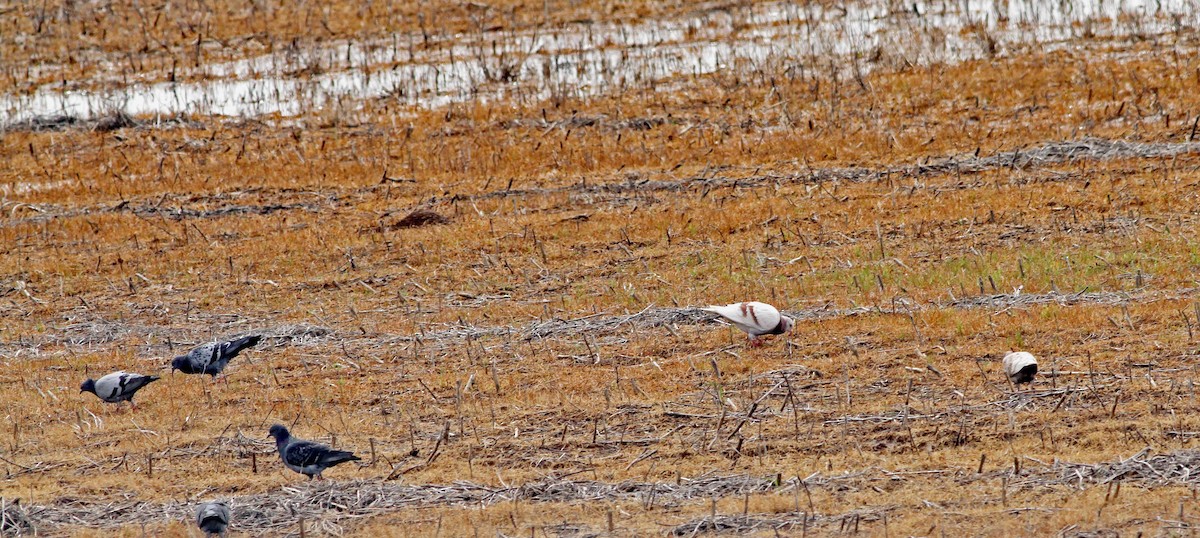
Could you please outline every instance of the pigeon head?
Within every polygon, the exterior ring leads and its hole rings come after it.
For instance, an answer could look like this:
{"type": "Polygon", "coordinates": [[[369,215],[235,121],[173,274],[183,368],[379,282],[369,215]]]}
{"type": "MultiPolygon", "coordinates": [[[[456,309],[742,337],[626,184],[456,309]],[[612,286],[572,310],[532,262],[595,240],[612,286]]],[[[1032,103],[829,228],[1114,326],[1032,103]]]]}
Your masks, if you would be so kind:
{"type": "Polygon", "coordinates": [[[282,425],[278,424],[273,424],[269,429],[269,436],[274,438],[277,442],[288,439],[290,435],[286,427],[282,425]]]}
{"type": "Polygon", "coordinates": [[[784,333],[790,332],[794,328],[795,324],[794,320],[786,316],[781,317],[782,328],[784,333]]]}
{"type": "Polygon", "coordinates": [[[80,387],[80,393],[87,392],[95,393],[95,381],[89,378],[82,383],[80,387]]]}
{"type": "Polygon", "coordinates": [[[192,368],[187,356],[179,356],[172,359],[171,366],[172,372],[179,370],[186,374],[193,373],[192,368]]]}

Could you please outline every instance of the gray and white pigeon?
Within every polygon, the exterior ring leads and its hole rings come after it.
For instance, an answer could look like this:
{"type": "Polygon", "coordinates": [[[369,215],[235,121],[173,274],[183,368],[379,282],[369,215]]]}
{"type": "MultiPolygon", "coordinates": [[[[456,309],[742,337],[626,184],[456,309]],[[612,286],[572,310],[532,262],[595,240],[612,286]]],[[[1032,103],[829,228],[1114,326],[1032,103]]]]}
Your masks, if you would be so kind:
{"type": "Polygon", "coordinates": [[[131,408],[137,409],[132,399],[136,392],[148,384],[159,379],[159,376],[149,376],[121,371],[117,371],[106,375],[97,380],[87,379],[81,384],[80,392],[91,392],[104,401],[110,403],[119,403],[123,401],[129,401],[131,408]]]}
{"type": "Polygon", "coordinates": [[[208,536],[224,536],[230,520],[230,510],[227,504],[222,501],[213,501],[200,504],[197,508],[196,513],[196,525],[208,536]]]}
{"type": "Polygon", "coordinates": [[[1004,372],[1014,384],[1019,385],[1023,383],[1032,383],[1038,371],[1038,365],[1035,356],[1027,352],[1010,352],[1003,359],[1002,363],[1004,372]]]}
{"type": "Polygon", "coordinates": [[[286,427],[276,424],[269,428],[269,436],[274,437],[281,459],[287,468],[312,478],[323,479],[321,473],[328,468],[349,461],[357,461],[361,459],[349,451],[334,450],[322,444],[310,441],[292,437],[286,427]]]}
{"type": "Polygon", "coordinates": [[[175,357],[171,364],[172,371],[178,370],[186,374],[209,374],[215,379],[224,369],[230,360],[235,357],[243,350],[257,344],[261,339],[261,335],[252,335],[227,341],[207,343],[193,349],[186,355],[175,357]]]}
{"type": "Polygon", "coordinates": [[[772,306],[761,302],[742,302],[721,306],[711,306],[701,309],[719,315],[749,335],[752,346],[761,344],[759,337],[765,335],[777,335],[790,331],[794,326],[794,320],[781,314],[779,310],[772,306]]]}

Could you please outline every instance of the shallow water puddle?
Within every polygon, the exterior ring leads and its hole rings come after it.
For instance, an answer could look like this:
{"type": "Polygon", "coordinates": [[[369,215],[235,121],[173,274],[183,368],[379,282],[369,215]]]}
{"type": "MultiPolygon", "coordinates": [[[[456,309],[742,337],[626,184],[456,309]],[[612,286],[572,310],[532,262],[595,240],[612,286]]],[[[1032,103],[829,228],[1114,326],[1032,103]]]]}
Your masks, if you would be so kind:
{"type": "Polygon", "coordinates": [[[89,119],[120,111],[136,116],[207,115],[234,117],[297,116],[335,106],[340,113],[352,114],[360,100],[387,98],[408,106],[434,108],[465,100],[541,100],[558,96],[591,96],[637,88],[653,88],[677,78],[730,70],[743,72],[828,74],[831,70],[857,75],[872,69],[868,59],[889,55],[914,64],[963,61],[1001,52],[1010,47],[1034,44],[1065,47],[1071,38],[1151,36],[1197,26],[1200,0],[969,0],[857,5],[843,9],[775,3],[742,9],[706,11],[669,21],[650,21],[632,25],[576,24],[549,31],[498,31],[435,37],[427,47],[420,35],[397,35],[385,41],[343,42],[309,50],[286,50],[243,60],[208,65],[183,76],[204,79],[193,82],[112,84],[112,89],[63,91],[57,84],[43,87],[29,94],[0,96],[0,125],[55,115],[89,119]]]}

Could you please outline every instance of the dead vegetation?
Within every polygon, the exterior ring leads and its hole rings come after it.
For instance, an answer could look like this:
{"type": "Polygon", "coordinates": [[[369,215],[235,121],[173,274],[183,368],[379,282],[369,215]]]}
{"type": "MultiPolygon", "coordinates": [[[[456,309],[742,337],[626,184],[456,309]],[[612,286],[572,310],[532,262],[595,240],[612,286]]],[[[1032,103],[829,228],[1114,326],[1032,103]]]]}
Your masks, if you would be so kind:
{"type": "Polygon", "coordinates": [[[450,219],[433,211],[425,209],[418,209],[413,211],[389,226],[391,230],[449,223],[450,219]]]}
{"type": "MultiPolygon", "coordinates": [[[[604,504],[623,503],[649,509],[669,510],[695,502],[712,501],[714,513],[676,525],[668,533],[679,537],[715,533],[750,533],[762,530],[832,532],[846,533],[864,523],[877,528],[888,515],[906,509],[902,504],[889,504],[832,515],[812,511],[812,492],[871,489],[873,484],[936,477],[963,487],[979,482],[991,484],[1000,481],[1015,491],[1065,487],[1080,490],[1096,486],[1107,488],[1106,498],[1117,499],[1121,493],[1113,484],[1145,489],[1169,486],[1200,487],[1200,457],[1194,450],[1153,455],[1148,448],[1126,458],[1093,464],[1066,462],[1043,463],[1033,458],[1013,462],[1011,468],[997,471],[978,472],[967,469],[930,469],[916,474],[877,468],[829,476],[817,472],[805,477],[753,477],[745,475],[698,476],[673,483],[645,483],[630,481],[614,483],[548,478],[515,486],[497,487],[461,481],[450,484],[407,485],[384,480],[358,480],[287,486],[271,493],[229,497],[234,519],[243,529],[279,533],[306,526],[307,531],[341,535],[347,522],[400,510],[444,506],[487,508],[505,503],[558,504],[604,504]],[[744,499],[767,494],[794,504],[793,511],[770,514],[716,514],[715,499],[744,499]]],[[[163,518],[186,520],[193,509],[191,502],[163,504],[134,500],[95,505],[65,498],[55,505],[33,506],[11,503],[3,507],[3,527],[7,535],[29,535],[82,521],[105,528],[160,522],[163,518]]]]}
{"type": "Polygon", "coordinates": [[[217,0],[186,14],[152,2],[97,6],[49,3],[14,7],[0,26],[0,89],[28,96],[48,85],[85,92],[113,84],[107,64],[138,73],[141,87],[280,77],[310,89],[331,74],[384,78],[424,64],[445,70],[374,97],[304,101],[293,111],[233,120],[208,113],[124,115],[112,107],[8,122],[0,138],[0,386],[8,404],[0,430],[0,532],[6,535],[186,535],[195,501],[230,498],[237,532],[259,535],[822,535],[1179,535],[1195,527],[1197,402],[1200,161],[1197,29],[1172,5],[1110,21],[1095,15],[1064,26],[981,17],[954,34],[954,6],[697,5],[649,3],[526,3],[240,7],[217,0]],[[228,385],[177,375],[147,388],[135,413],[76,396],[83,375],[118,369],[159,373],[168,357],[202,341],[254,332],[266,338],[230,365],[228,385]],[[280,468],[264,432],[272,422],[364,457],[312,485],[280,468]],[[800,322],[796,331],[758,349],[696,307],[745,299],[771,301],[800,322]],[[1042,362],[1041,378],[1027,391],[1009,386],[997,362],[1007,349],[1032,350],[1042,362]],[[852,39],[847,50],[814,50],[803,36],[851,36],[866,20],[885,28],[878,45],[852,39]],[[252,57],[263,62],[248,75],[217,71],[252,57]],[[773,44],[777,54],[751,58],[746,47],[773,44]],[[723,65],[688,60],[712,49],[723,65]],[[801,27],[791,43],[770,35],[801,27]]]}

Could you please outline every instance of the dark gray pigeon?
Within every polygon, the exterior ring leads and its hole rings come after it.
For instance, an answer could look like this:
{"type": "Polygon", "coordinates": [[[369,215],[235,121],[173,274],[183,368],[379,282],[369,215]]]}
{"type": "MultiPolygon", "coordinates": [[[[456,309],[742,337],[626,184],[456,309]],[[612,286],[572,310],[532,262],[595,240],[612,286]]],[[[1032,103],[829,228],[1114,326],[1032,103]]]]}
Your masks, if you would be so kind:
{"type": "Polygon", "coordinates": [[[121,371],[117,371],[106,375],[97,380],[87,379],[81,384],[80,392],[91,392],[104,401],[110,403],[130,402],[130,407],[136,409],[136,405],[131,401],[136,392],[148,384],[160,378],[156,376],[149,376],[121,371]]]}
{"type": "Polygon", "coordinates": [[[261,339],[261,335],[253,335],[222,342],[210,342],[193,349],[186,355],[175,357],[171,364],[172,370],[178,370],[186,374],[209,374],[215,379],[224,369],[230,360],[236,356],[243,350],[257,344],[261,339]]]}
{"type": "Polygon", "coordinates": [[[197,508],[196,513],[196,525],[208,536],[224,536],[230,520],[230,510],[227,504],[222,501],[215,501],[200,504],[197,508]]]}
{"type": "Polygon", "coordinates": [[[328,468],[349,461],[357,461],[361,459],[350,452],[331,449],[327,446],[315,442],[292,437],[285,426],[276,424],[269,428],[269,436],[274,437],[281,459],[287,468],[312,478],[323,479],[321,473],[328,468]]]}

